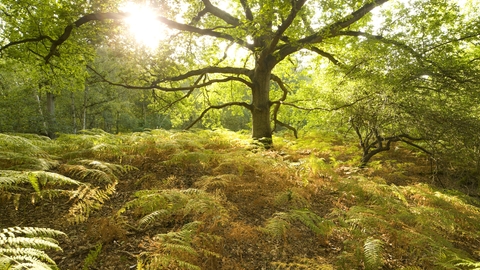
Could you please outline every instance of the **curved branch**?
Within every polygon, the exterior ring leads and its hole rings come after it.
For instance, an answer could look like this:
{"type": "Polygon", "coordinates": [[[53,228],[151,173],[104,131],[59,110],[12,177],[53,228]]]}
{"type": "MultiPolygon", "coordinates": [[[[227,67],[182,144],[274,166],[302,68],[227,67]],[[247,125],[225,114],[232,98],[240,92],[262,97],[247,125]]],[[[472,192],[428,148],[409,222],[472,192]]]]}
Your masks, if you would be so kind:
{"type": "Polygon", "coordinates": [[[340,66],[342,65],[333,55],[322,50],[316,47],[311,47],[310,50],[326,58],[332,62],[334,64],[340,66]]]}
{"type": "Polygon", "coordinates": [[[162,23],[174,29],[202,35],[210,36],[223,39],[234,42],[238,44],[243,47],[253,50],[253,46],[249,44],[245,41],[234,37],[228,34],[220,32],[215,31],[211,29],[204,29],[192,26],[193,25],[184,24],[173,21],[161,16],[156,18],[162,23]]]}
{"type": "Polygon", "coordinates": [[[331,24],[324,27],[315,33],[311,35],[301,39],[294,43],[287,44],[277,47],[277,53],[276,57],[279,61],[283,59],[287,56],[303,48],[309,47],[308,45],[319,43],[325,40],[326,38],[338,36],[339,32],[353,24],[362,18],[376,7],[382,5],[390,0],[373,0],[362,6],[362,7],[339,20],[331,24]]]}
{"type": "Polygon", "coordinates": [[[193,121],[190,125],[185,128],[185,130],[187,130],[191,128],[197,123],[204,117],[206,113],[212,109],[219,109],[231,106],[241,106],[246,108],[251,111],[252,110],[252,106],[250,104],[243,102],[231,102],[227,103],[219,105],[212,105],[207,108],[201,113],[199,117],[193,121]]]}
{"type": "Polygon", "coordinates": [[[202,0],[205,6],[205,9],[213,15],[219,18],[229,24],[233,26],[237,26],[240,25],[240,20],[234,17],[228,13],[224,11],[213,5],[210,1],[211,0],[202,0]]]}
{"type": "Polygon", "coordinates": [[[293,0],[291,1],[292,7],[288,16],[287,17],[278,28],[273,38],[270,43],[270,45],[267,51],[269,54],[273,52],[279,41],[287,29],[290,27],[297,15],[300,10],[304,5],[306,1],[307,0],[293,0]]]}
{"type": "Polygon", "coordinates": [[[195,83],[189,86],[179,87],[167,87],[159,86],[157,82],[153,83],[149,86],[142,86],[126,84],[109,81],[105,76],[101,74],[92,67],[87,65],[87,68],[93,72],[104,82],[108,84],[113,86],[122,87],[127,89],[146,90],[153,89],[160,90],[166,92],[190,91],[195,89],[205,87],[217,83],[222,83],[232,81],[238,81],[243,83],[247,85],[251,84],[247,81],[238,77],[226,77],[222,79],[213,79],[203,83],[199,84],[199,80],[208,73],[197,74],[200,76],[195,83]]]}
{"type": "MultiPolygon", "coordinates": [[[[164,82],[173,81],[179,81],[187,79],[191,77],[206,74],[227,74],[244,75],[250,77],[254,73],[250,70],[245,68],[225,67],[207,67],[202,69],[194,70],[188,72],[180,75],[161,79],[157,80],[152,83],[154,85],[164,82]]],[[[251,83],[244,81],[247,86],[251,87],[251,83]]]]}
{"type": "Polygon", "coordinates": [[[271,80],[272,80],[277,83],[277,84],[281,89],[283,92],[282,97],[277,101],[275,102],[282,102],[286,100],[288,94],[288,90],[286,86],[281,79],[281,78],[276,75],[272,74],[271,75],[271,80]]]}
{"type": "Polygon", "coordinates": [[[46,63],[48,63],[51,57],[58,54],[58,47],[62,45],[70,36],[72,32],[75,27],[79,27],[83,25],[92,21],[101,21],[110,19],[115,20],[121,20],[127,17],[127,13],[99,13],[95,14],[91,14],[85,15],[66,27],[65,27],[64,31],[60,37],[52,42],[49,53],[44,57],[46,63]]]}
{"type": "Polygon", "coordinates": [[[253,14],[247,2],[247,0],[240,0],[242,6],[245,12],[245,17],[246,15],[247,20],[252,21],[253,21],[254,17],[253,18],[253,14]]]}
{"type": "Polygon", "coordinates": [[[379,35],[375,35],[359,31],[340,31],[338,35],[343,36],[349,36],[360,37],[358,36],[364,37],[368,39],[375,40],[383,43],[388,44],[394,45],[406,51],[407,51],[421,62],[423,55],[417,52],[412,48],[401,42],[395,40],[389,39],[379,35]]]}
{"type": "MultiPolygon", "coordinates": [[[[0,48],[0,51],[12,46],[32,42],[38,42],[47,39],[51,41],[52,43],[50,47],[49,52],[44,58],[45,62],[48,63],[52,57],[58,54],[58,49],[71,35],[74,29],[92,21],[118,20],[122,20],[128,17],[129,13],[115,13],[109,12],[107,13],[96,13],[84,15],[71,24],[65,27],[63,33],[56,39],[46,36],[42,36],[35,38],[24,39],[24,40],[12,42],[0,48]]],[[[228,34],[214,31],[210,29],[203,29],[169,20],[165,17],[159,16],[157,20],[170,27],[177,30],[211,36],[228,40],[236,43],[247,48],[251,48],[251,45],[247,44],[245,41],[237,39],[228,34]]]]}
{"type": "Polygon", "coordinates": [[[291,126],[276,119],[275,118],[275,123],[276,123],[284,127],[285,127],[293,132],[296,139],[298,139],[298,133],[297,129],[291,126]]]}
{"type": "Polygon", "coordinates": [[[192,20],[189,25],[194,25],[199,22],[202,17],[208,13],[206,12],[208,12],[206,8],[202,10],[192,19],[192,20]]]}
{"type": "Polygon", "coordinates": [[[26,43],[35,42],[39,42],[43,40],[48,40],[52,42],[54,42],[54,40],[50,37],[45,35],[34,38],[29,38],[17,41],[11,42],[7,44],[4,46],[0,47],[0,52],[12,46],[14,46],[26,43]]]}
{"type": "Polygon", "coordinates": [[[279,101],[276,102],[280,102],[284,105],[293,107],[301,110],[310,111],[320,110],[323,111],[334,111],[349,107],[354,105],[359,102],[369,98],[371,97],[368,95],[363,97],[362,97],[350,103],[339,106],[333,108],[317,107],[307,108],[299,106],[294,103],[290,103],[279,101]]]}

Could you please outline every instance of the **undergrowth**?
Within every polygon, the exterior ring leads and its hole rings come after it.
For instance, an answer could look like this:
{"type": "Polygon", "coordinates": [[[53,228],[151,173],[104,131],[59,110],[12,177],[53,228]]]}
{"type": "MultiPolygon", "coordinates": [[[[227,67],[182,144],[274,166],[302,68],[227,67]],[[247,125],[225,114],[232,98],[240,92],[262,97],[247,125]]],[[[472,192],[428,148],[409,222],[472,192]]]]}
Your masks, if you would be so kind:
{"type": "MultiPolygon", "coordinates": [[[[97,130],[90,130],[78,135],[61,135],[55,140],[33,135],[0,134],[0,199],[10,203],[13,211],[22,211],[22,203],[42,203],[46,201],[70,205],[64,216],[68,224],[96,222],[90,229],[117,230],[111,237],[96,237],[101,240],[83,261],[84,270],[92,267],[116,245],[131,242],[137,249],[134,254],[138,269],[469,269],[480,269],[480,201],[459,191],[435,185],[423,160],[414,154],[408,157],[408,151],[397,151],[395,161],[386,154],[379,157],[365,168],[357,168],[360,155],[359,148],[347,138],[321,133],[308,134],[302,139],[274,137],[275,148],[268,150],[252,145],[247,136],[223,130],[211,131],[179,132],[159,130],[127,134],[113,135],[97,130]],[[108,216],[92,218],[92,212],[100,210],[118,191],[122,188],[123,204],[101,214],[108,216]]],[[[41,257],[40,261],[48,265],[53,262],[41,257]]],[[[29,246],[35,249],[43,246],[29,246]]]]}
{"type": "Polygon", "coordinates": [[[62,250],[55,239],[53,237],[62,236],[66,235],[59,231],[47,228],[25,227],[14,227],[3,229],[0,233],[0,269],[36,269],[43,270],[58,269],[55,263],[44,250],[55,250],[60,251],[62,250]]]}

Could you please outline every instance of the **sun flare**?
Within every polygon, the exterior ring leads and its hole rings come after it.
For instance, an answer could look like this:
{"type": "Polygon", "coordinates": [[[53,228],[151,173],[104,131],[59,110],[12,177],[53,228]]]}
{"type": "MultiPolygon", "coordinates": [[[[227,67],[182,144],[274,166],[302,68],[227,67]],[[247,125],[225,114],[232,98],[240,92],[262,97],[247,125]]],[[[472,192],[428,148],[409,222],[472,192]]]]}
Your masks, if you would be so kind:
{"type": "Polygon", "coordinates": [[[146,5],[140,5],[135,3],[129,2],[122,8],[123,11],[129,14],[125,21],[128,27],[130,34],[135,38],[136,42],[147,47],[151,49],[157,48],[160,41],[161,40],[166,38],[167,33],[164,25],[161,24],[157,19],[158,13],[152,8],[146,5]]]}

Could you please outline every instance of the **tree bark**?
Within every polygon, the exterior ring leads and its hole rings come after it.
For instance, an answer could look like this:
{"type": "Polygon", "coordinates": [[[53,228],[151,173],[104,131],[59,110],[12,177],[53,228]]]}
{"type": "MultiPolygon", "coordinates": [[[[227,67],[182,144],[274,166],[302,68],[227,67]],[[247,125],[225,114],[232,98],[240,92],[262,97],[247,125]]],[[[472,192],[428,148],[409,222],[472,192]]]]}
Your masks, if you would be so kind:
{"type": "Polygon", "coordinates": [[[51,138],[55,138],[57,129],[56,123],[55,108],[55,96],[53,93],[47,92],[46,95],[46,108],[48,123],[48,136],[51,138]]]}
{"type": "Polygon", "coordinates": [[[270,111],[270,99],[269,95],[270,91],[270,80],[272,68],[265,64],[259,63],[256,68],[252,80],[252,107],[251,111],[252,115],[252,135],[253,139],[258,140],[267,147],[270,147],[272,142],[272,133],[270,111]]]}

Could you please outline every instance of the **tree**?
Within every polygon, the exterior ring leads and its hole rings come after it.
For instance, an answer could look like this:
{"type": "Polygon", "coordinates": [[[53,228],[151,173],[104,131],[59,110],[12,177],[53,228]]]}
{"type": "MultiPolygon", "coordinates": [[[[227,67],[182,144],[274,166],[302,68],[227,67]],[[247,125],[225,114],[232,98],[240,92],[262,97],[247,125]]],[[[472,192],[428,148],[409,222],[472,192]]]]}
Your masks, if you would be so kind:
{"type": "MultiPolygon", "coordinates": [[[[380,34],[374,34],[375,30],[369,22],[372,18],[371,11],[389,0],[329,2],[325,1],[287,0],[244,0],[232,1],[226,4],[221,1],[201,0],[180,1],[171,0],[152,3],[161,9],[161,15],[156,18],[175,32],[164,44],[174,48],[169,57],[164,57],[162,65],[152,65],[142,77],[143,84],[105,80],[112,84],[132,89],[155,89],[167,92],[179,92],[174,103],[189,97],[196,89],[204,89],[215,84],[231,84],[240,85],[249,91],[250,100],[231,101],[220,104],[208,104],[196,117],[194,124],[209,111],[230,106],[240,106],[250,111],[252,118],[252,136],[268,145],[272,136],[272,123],[294,129],[278,117],[281,106],[292,104],[286,101],[291,91],[276,70],[290,61],[300,52],[312,52],[328,60],[331,64],[348,67],[358,64],[348,58],[349,54],[335,55],[329,51],[356,52],[355,45],[366,39],[385,44],[378,50],[370,46],[372,54],[380,54],[390,47],[398,47],[410,55],[406,59],[423,58],[408,46],[417,42],[423,37],[419,34],[437,35],[439,27],[419,30],[424,26],[419,25],[413,33],[406,33],[402,25],[389,31],[381,30],[391,38],[386,38],[380,34]],[[231,50],[244,51],[243,56],[231,54],[231,50]],[[275,87],[281,91],[273,96],[271,91],[275,87]],[[219,48],[223,48],[225,54],[219,57],[219,48]],[[240,62],[235,57],[244,58],[240,62]],[[171,67],[167,72],[165,66],[171,67]]],[[[52,66],[58,66],[67,53],[77,49],[84,54],[88,52],[82,47],[98,36],[106,35],[108,29],[100,27],[99,21],[123,21],[129,14],[120,12],[114,7],[93,7],[83,2],[84,10],[72,8],[72,3],[65,1],[67,8],[54,7],[45,9],[58,19],[57,26],[50,23],[45,27],[26,12],[21,13],[22,18],[12,22],[10,14],[16,7],[8,2],[2,6],[2,17],[6,23],[4,32],[8,39],[0,49],[1,53],[21,52],[52,66]],[[20,35],[15,35],[13,30],[20,30],[20,35]],[[24,28],[25,21],[31,25],[24,28]]],[[[451,6],[449,1],[429,0],[402,6],[402,16],[408,19],[429,15],[429,22],[436,22],[440,25],[443,12],[451,6]]],[[[72,67],[65,67],[66,72],[71,71],[72,67]]],[[[387,21],[395,18],[387,15],[387,21]]]]}

